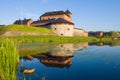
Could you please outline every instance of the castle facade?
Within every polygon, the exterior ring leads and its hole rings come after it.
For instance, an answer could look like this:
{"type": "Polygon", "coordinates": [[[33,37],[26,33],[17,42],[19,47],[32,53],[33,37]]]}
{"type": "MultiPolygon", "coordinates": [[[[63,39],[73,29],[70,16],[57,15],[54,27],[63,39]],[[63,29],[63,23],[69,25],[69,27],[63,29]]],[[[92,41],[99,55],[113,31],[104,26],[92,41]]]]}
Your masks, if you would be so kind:
{"type": "Polygon", "coordinates": [[[21,24],[29,26],[42,27],[50,28],[51,30],[59,36],[83,36],[87,37],[88,35],[86,31],[82,29],[77,29],[72,21],[72,13],[68,10],[64,11],[57,11],[47,12],[40,16],[39,18],[40,19],[36,21],[32,21],[32,19],[17,20],[13,23],[16,24],[21,24]]]}

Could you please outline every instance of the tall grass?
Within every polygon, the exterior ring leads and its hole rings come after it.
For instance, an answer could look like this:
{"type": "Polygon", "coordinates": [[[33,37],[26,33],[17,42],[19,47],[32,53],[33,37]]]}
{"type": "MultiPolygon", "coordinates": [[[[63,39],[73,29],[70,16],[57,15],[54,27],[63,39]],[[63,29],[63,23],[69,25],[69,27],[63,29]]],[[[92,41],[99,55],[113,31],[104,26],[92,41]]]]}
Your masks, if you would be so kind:
{"type": "Polygon", "coordinates": [[[16,70],[17,66],[16,65],[19,58],[17,51],[14,44],[11,40],[7,39],[4,39],[0,40],[0,73],[1,79],[0,80],[16,80],[16,70]]]}

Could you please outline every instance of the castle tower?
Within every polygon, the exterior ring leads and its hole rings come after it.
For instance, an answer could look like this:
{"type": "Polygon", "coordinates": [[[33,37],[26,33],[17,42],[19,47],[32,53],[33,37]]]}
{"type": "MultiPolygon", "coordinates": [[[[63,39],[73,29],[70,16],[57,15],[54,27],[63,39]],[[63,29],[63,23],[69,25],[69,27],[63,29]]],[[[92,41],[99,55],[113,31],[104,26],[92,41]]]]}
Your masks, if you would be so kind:
{"type": "Polygon", "coordinates": [[[72,13],[67,9],[65,12],[66,14],[70,16],[72,22],[72,13]]]}

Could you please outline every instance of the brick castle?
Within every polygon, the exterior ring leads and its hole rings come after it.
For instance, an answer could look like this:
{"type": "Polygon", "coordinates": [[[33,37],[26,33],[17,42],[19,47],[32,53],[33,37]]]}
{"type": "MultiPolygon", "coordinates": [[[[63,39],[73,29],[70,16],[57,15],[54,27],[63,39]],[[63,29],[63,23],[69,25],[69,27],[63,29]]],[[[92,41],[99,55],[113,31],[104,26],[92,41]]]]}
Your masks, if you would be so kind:
{"type": "Polygon", "coordinates": [[[57,11],[47,12],[40,16],[39,19],[40,20],[34,21],[31,19],[17,20],[13,23],[16,24],[20,24],[29,26],[42,27],[49,28],[55,33],[59,36],[82,36],[87,37],[88,35],[88,34],[85,30],[76,28],[75,27],[74,23],[72,21],[72,13],[68,10],[64,11],[57,11]]]}

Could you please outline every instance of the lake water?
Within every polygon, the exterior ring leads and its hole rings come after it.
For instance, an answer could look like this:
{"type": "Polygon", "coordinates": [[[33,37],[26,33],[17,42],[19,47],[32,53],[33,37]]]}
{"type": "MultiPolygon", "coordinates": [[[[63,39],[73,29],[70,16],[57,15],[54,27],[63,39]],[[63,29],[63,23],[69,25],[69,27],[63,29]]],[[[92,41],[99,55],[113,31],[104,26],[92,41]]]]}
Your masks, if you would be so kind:
{"type": "Polygon", "coordinates": [[[19,79],[20,80],[61,80],[120,80],[120,47],[119,45],[115,46],[112,46],[107,44],[101,43],[98,44],[94,43],[88,44],[87,42],[86,43],[72,44],[66,44],[50,45],[52,44],[47,45],[46,43],[45,47],[42,43],[42,45],[36,44],[29,45],[25,44],[21,45],[22,47],[19,48],[20,54],[22,54],[20,60],[20,64],[19,69],[17,75],[19,79]],[[23,74],[23,73],[20,68],[24,66],[26,68],[31,68],[35,69],[35,72],[31,74],[23,74]],[[27,55],[27,56],[23,54],[24,52],[28,54],[29,52],[30,54],[31,55],[27,55]],[[34,53],[32,54],[30,53],[34,53]]]}

